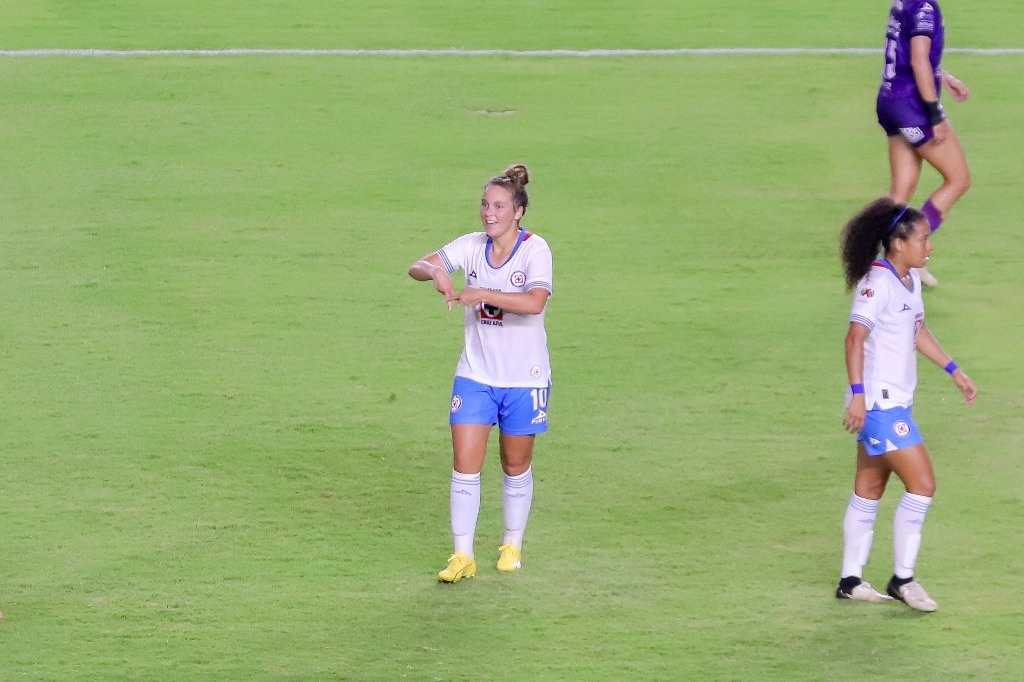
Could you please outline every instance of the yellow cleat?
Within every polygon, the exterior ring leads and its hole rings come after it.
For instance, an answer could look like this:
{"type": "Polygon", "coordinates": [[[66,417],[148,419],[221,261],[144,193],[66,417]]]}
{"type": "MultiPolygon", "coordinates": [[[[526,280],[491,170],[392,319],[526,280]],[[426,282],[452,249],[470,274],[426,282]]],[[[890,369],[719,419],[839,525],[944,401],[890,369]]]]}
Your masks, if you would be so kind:
{"type": "Polygon", "coordinates": [[[503,572],[513,572],[521,569],[521,548],[511,544],[507,544],[499,547],[500,555],[497,564],[497,570],[503,572]]]}
{"type": "Polygon", "coordinates": [[[447,567],[436,575],[439,582],[455,583],[464,578],[470,578],[476,575],[476,565],[475,561],[463,552],[457,552],[449,557],[447,567]]]}

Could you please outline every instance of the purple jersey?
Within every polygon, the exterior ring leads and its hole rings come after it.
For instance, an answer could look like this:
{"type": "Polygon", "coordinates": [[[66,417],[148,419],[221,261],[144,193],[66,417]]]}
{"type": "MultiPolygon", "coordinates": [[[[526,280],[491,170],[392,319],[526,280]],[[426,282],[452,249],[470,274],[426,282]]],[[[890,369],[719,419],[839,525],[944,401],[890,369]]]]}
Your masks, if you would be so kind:
{"type": "Polygon", "coordinates": [[[879,94],[879,98],[904,98],[918,95],[911,64],[911,39],[916,36],[928,36],[931,40],[929,58],[935,75],[936,93],[940,92],[941,59],[944,45],[944,24],[940,8],[935,0],[893,0],[887,27],[883,76],[879,94]]]}

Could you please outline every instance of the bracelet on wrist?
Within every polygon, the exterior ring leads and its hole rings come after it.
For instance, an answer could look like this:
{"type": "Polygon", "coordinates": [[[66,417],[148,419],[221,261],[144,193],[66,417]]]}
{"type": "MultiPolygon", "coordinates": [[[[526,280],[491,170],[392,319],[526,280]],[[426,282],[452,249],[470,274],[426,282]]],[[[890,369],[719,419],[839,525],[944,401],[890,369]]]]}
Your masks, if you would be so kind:
{"type": "Polygon", "coordinates": [[[955,361],[951,360],[947,365],[945,365],[944,369],[947,373],[951,375],[958,369],[958,365],[955,361]]]}
{"type": "Polygon", "coordinates": [[[855,383],[850,385],[851,393],[854,395],[860,394],[864,394],[865,392],[863,383],[855,383]]]}

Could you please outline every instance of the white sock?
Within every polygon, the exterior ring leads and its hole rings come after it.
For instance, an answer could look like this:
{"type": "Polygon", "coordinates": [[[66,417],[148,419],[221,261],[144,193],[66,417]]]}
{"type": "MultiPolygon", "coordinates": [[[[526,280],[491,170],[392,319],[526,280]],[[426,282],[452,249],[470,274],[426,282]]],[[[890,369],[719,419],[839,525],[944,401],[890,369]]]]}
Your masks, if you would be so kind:
{"type": "Polygon", "coordinates": [[[894,553],[895,561],[894,574],[899,578],[912,578],[921,541],[921,532],[925,518],[933,498],[908,493],[904,493],[894,516],[894,553]]]}
{"type": "Polygon", "coordinates": [[[475,531],[480,508],[480,491],[481,473],[465,474],[453,470],[450,491],[450,503],[451,525],[454,541],[454,552],[461,552],[473,559],[474,555],[473,550],[475,531]]]}
{"type": "Polygon", "coordinates": [[[879,506],[879,501],[862,498],[853,493],[848,505],[843,524],[844,539],[843,563],[840,577],[862,577],[863,567],[867,562],[873,538],[873,529],[879,506]]]}
{"type": "Polygon", "coordinates": [[[532,502],[533,490],[533,483],[532,466],[523,473],[517,476],[504,475],[503,494],[503,514],[505,529],[503,544],[512,544],[518,547],[522,547],[524,534],[532,502]]]}

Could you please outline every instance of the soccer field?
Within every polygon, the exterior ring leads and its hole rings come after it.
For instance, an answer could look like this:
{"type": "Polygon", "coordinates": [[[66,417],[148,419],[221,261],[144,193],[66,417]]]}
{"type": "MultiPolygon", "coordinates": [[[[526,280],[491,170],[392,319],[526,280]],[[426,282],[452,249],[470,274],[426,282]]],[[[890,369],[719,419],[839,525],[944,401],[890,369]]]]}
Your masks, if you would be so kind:
{"type": "MultiPolygon", "coordinates": [[[[887,3],[596,2],[528,1],[505,7],[462,1],[77,3],[5,0],[0,13],[0,557],[0,680],[724,680],[1020,680],[1020,540],[1024,380],[1018,338],[1024,311],[1019,169],[1023,8],[1002,0],[944,1],[950,52],[943,65],[973,88],[970,102],[946,105],[968,153],[974,183],[936,237],[932,268],[943,284],[926,295],[929,327],[980,387],[978,402],[967,408],[945,373],[922,363],[916,415],[936,467],[938,490],[925,530],[917,575],[941,605],[935,614],[833,599],[842,551],[841,524],[853,477],[853,440],[842,430],[843,342],[849,309],[838,257],[838,231],[853,211],[889,189],[884,137],[873,118],[887,3]],[[484,469],[475,579],[449,586],[434,581],[449,553],[448,492],[451,459],[447,409],[463,324],[428,286],[405,275],[411,261],[477,226],[481,184],[514,161],[529,165],[531,203],[525,226],[545,237],[554,252],[555,280],[547,317],[554,378],[549,432],[537,440],[535,496],[520,573],[502,576],[492,569],[501,537],[501,474],[495,446],[484,469]],[[736,52],[647,53],[678,48],[747,48],[736,52]],[[563,52],[481,54],[485,50],[563,52]]],[[[891,573],[891,517],[902,488],[895,480],[883,502],[866,579],[883,586],[891,573]]],[[[926,170],[919,200],[939,181],[926,170]]]]}

